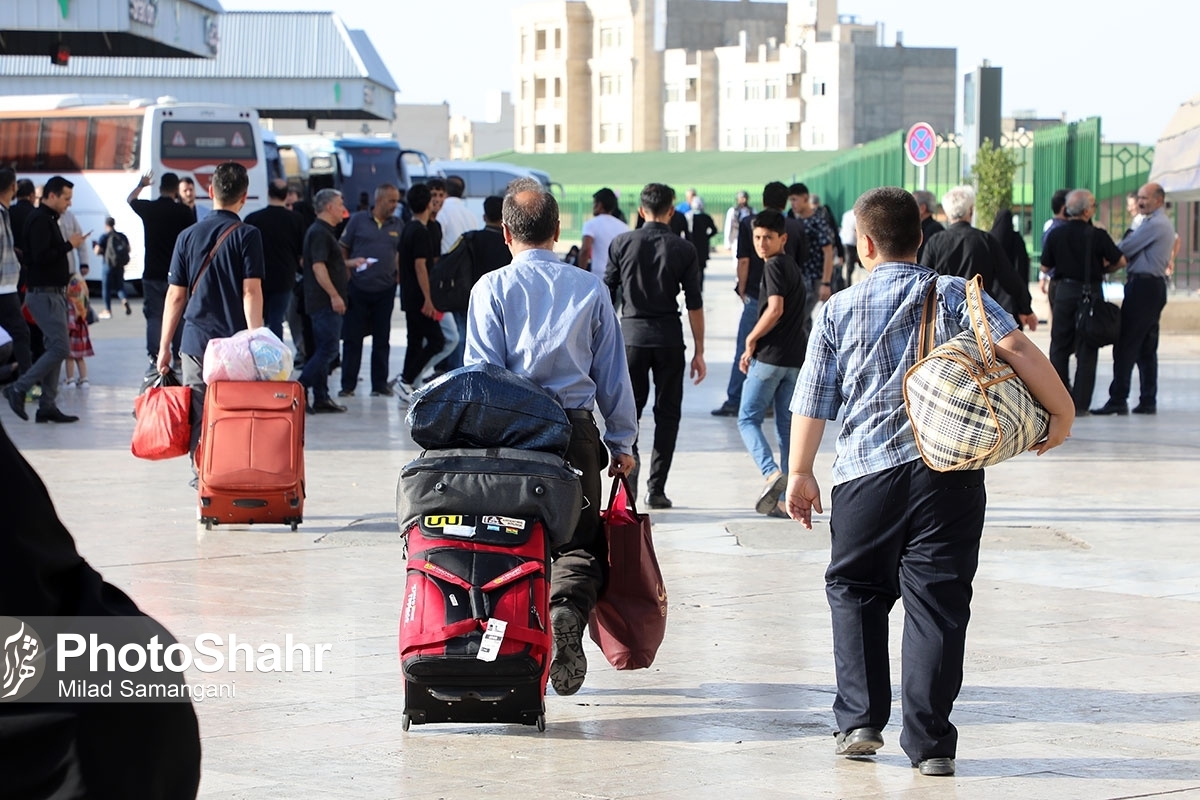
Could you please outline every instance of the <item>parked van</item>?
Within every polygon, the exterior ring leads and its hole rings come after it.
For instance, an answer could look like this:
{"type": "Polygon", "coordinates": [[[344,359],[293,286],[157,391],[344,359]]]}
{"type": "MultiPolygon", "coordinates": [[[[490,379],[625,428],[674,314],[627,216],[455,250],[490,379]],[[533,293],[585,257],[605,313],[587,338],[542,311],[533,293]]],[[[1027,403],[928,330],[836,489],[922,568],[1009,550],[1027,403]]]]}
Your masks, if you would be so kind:
{"type": "MultiPolygon", "coordinates": [[[[431,162],[429,176],[447,177],[453,175],[461,177],[465,184],[464,200],[468,208],[482,224],[483,204],[485,198],[492,195],[503,196],[509,183],[514,179],[529,177],[535,178],[548,189],[557,189],[561,197],[562,185],[553,183],[547,173],[531,168],[499,162],[436,160],[431,162]]],[[[421,181],[414,175],[414,181],[421,181]]]]}

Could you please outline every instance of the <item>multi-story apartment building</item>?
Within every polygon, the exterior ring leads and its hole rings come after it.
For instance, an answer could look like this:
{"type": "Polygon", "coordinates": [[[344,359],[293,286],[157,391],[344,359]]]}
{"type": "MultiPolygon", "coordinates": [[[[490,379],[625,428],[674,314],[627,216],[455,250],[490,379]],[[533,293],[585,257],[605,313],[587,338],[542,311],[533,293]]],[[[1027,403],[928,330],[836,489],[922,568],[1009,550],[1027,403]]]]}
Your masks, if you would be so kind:
{"type": "Polygon", "coordinates": [[[514,13],[519,41],[514,126],[518,152],[840,149],[870,140],[923,119],[942,131],[954,128],[956,63],[954,49],[881,47],[879,29],[838,15],[836,0],[790,0],[786,4],[708,0],[561,0],[524,5],[514,13]]]}

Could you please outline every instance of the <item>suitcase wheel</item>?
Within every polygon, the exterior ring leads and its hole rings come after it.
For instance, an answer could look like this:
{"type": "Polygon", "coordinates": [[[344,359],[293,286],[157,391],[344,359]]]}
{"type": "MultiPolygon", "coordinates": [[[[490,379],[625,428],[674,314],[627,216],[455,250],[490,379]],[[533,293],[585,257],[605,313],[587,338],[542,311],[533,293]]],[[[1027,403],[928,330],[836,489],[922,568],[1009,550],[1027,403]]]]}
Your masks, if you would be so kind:
{"type": "Polygon", "coordinates": [[[546,727],[544,714],[539,714],[536,721],[536,727],[539,732],[544,732],[546,727]]]}
{"type": "Polygon", "coordinates": [[[294,521],[290,524],[290,528],[292,532],[296,532],[298,529],[298,523],[294,521]]]}
{"type": "Polygon", "coordinates": [[[411,720],[408,714],[404,713],[401,717],[402,730],[407,732],[410,728],[411,720]]]}

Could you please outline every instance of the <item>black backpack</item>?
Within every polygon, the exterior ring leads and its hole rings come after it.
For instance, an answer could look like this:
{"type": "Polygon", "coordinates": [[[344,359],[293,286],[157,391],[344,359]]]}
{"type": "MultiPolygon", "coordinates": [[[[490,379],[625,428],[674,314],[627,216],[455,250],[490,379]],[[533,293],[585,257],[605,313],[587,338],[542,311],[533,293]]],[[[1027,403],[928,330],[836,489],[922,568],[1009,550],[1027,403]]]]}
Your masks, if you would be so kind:
{"type": "Polygon", "coordinates": [[[473,243],[475,231],[470,231],[463,234],[453,248],[436,262],[429,274],[430,298],[435,308],[445,312],[464,312],[468,309],[470,293],[475,281],[473,243]]]}
{"type": "Polygon", "coordinates": [[[104,254],[105,262],[111,267],[122,267],[130,263],[130,244],[126,236],[120,232],[114,231],[108,237],[104,254]]]}

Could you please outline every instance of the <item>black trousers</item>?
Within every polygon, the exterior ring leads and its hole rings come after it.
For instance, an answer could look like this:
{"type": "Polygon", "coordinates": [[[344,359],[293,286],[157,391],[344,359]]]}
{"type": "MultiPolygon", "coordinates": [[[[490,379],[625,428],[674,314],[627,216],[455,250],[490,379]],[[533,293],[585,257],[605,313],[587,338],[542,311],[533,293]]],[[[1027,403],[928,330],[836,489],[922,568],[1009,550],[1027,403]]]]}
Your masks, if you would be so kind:
{"type": "Polygon", "coordinates": [[[361,290],[351,283],[348,288],[349,301],[343,323],[342,346],[341,389],[345,391],[355,391],[361,364],[365,336],[370,336],[372,340],[370,363],[371,391],[386,391],[388,379],[391,319],[396,297],[394,288],[371,292],[361,290]]]}
{"type": "MultiPolygon", "coordinates": [[[[1076,330],[1076,315],[1085,285],[1077,281],[1058,280],[1053,305],[1049,359],[1067,389],[1071,393],[1077,411],[1087,411],[1090,405],[1096,378],[1098,350],[1086,343],[1076,330]],[[1076,360],[1075,384],[1070,380],[1069,361],[1073,354],[1076,360]]],[[[1100,298],[1100,284],[1095,284],[1092,290],[1100,298]]]]}
{"type": "Polygon", "coordinates": [[[407,347],[401,377],[402,382],[411,385],[429,362],[442,349],[445,339],[438,321],[424,315],[419,307],[405,311],[407,331],[407,347]]]}
{"type": "MultiPolygon", "coordinates": [[[[655,427],[648,485],[648,494],[663,494],[672,462],[680,423],[685,367],[685,349],[682,345],[675,347],[642,347],[626,345],[626,355],[639,422],[649,397],[650,383],[653,378],[655,400],[653,408],[655,427]]],[[[630,481],[631,490],[637,491],[636,473],[630,481]]],[[[634,443],[634,456],[638,455],[638,442],[634,443]]]]}
{"type": "Polygon", "coordinates": [[[936,473],[918,460],[834,486],[831,498],[831,561],[826,574],[826,592],[832,616],[837,693],[833,708],[841,732],[863,727],[883,729],[889,719],[892,699],[888,650],[888,615],[896,600],[903,597],[905,616],[902,650],[901,690],[903,723],[900,745],[914,763],[927,758],[956,756],[957,730],[948,719],[961,686],[966,633],[986,502],[983,470],[936,473]]]}
{"type": "Polygon", "coordinates": [[[1133,366],[1138,367],[1140,387],[1139,400],[1142,405],[1152,407],[1156,406],[1157,388],[1157,353],[1161,313],[1167,301],[1167,287],[1165,279],[1139,276],[1127,280],[1121,311],[1121,326],[1120,337],[1114,348],[1114,377],[1109,389],[1109,403],[1126,405],[1131,388],[1133,366]]]}
{"type": "Polygon", "coordinates": [[[21,374],[28,372],[34,360],[31,347],[31,332],[22,312],[22,301],[18,292],[0,294],[0,325],[11,335],[13,342],[13,353],[21,374]]]}
{"type": "Polygon", "coordinates": [[[607,564],[607,543],[600,522],[601,476],[608,461],[607,453],[591,413],[583,410],[568,411],[572,424],[572,435],[566,458],[572,466],[582,472],[581,480],[584,506],[572,539],[553,553],[551,592],[551,602],[569,602],[587,617],[596,603],[599,592],[606,580],[607,564]]]}

